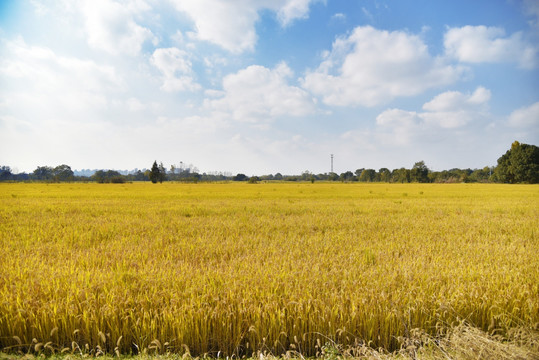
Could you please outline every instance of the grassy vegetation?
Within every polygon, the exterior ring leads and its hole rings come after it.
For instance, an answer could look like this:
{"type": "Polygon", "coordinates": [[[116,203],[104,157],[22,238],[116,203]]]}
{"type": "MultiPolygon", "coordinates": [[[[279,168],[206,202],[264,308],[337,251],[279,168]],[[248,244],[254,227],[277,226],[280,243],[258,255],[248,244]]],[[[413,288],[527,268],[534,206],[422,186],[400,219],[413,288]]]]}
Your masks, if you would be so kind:
{"type": "MultiPolygon", "coordinates": [[[[144,352],[220,356],[262,354],[280,355],[291,351],[304,356],[327,355],[328,349],[337,349],[336,357],[351,349],[377,349],[379,354],[425,343],[440,348],[463,326],[491,338],[515,339],[515,329],[524,329],[532,340],[539,326],[539,185],[337,184],[159,184],[0,184],[0,348],[5,351],[97,353],[122,354],[144,352]]],[[[535,339],[524,348],[538,351],[535,339]]]]}

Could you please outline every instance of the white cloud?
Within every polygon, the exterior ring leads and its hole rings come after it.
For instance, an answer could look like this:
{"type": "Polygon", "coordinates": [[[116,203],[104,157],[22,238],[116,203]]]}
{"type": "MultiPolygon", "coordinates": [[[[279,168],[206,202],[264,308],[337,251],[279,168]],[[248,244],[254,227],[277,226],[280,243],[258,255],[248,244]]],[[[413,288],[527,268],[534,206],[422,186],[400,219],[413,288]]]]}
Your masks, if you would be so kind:
{"type": "MultiPolygon", "coordinates": [[[[312,0],[287,0],[278,10],[278,16],[279,20],[283,26],[290,24],[293,20],[298,19],[303,19],[308,17],[309,7],[312,0]]],[[[276,6],[279,6],[278,1],[276,6]]]]}
{"type": "Polygon", "coordinates": [[[514,111],[510,114],[508,122],[510,126],[515,127],[528,127],[532,128],[539,129],[539,101],[527,107],[523,107],[514,111]]]}
{"type": "Polygon", "coordinates": [[[490,91],[482,87],[478,87],[473,93],[464,94],[456,91],[450,91],[439,94],[430,101],[423,105],[423,112],[408,111],[399,109],[388,109],[377,116],[376,123],[381,129],[382,138],[388,143],[408,144],[417,136],[421,136],[426,133],[432,134],[441,130],[457,130],[473,122],[485,119],[488,113],[488,103],[490,99],[490,91]]]}
{"type": "Polygon", "coordinates": [[[376,121],[377,124],[382,126],[396,128],[409,127],[417,125],[421,122],[421,118],[418,113],[412,111],[408,111],[399,109],[389,109],[384,111],[384,112],[377,116],[376,121]]]}
{"type": "Polygon", "coordinates": [[[171,92],[176,91],[194,91],[200,89],[200,85],[194,82],[192,67],[188,53],[177,48],[160,48],[155,50],[149,61],[163,74],[163,83],[161,88],[162,90],[171,92]]]}
{"type": "Polygon", "coordinates": [[[417,36],[400,31],[391,32],[379,30],[369,26],[355,28],[350,36],[338,39],[334,42],[332,50],[316,71],[310,72],[303,78],[303,86],[317,95],[321,96],[324,102],[329,105],[345,106],[352,105],[373,106],[391,101],[394,97],[410,96],[417,95],[428,89],[452,83],[462,78],[465,69],[445,64],[442,59],[432,57],[423,41],[417,36]]]}
{"type": "Polygon", "coordinates": [[[114,55],[125,54],[133,56],[138,54],[141,50],[142,46],[145,41],[152,40],[155,44],[157,40],[151,30],[136,23],[134,19],[134,15],[150,8],[144,1],[133,1],[126,4],[121,4],[111,0],[93,0],[83,2],[82,10],[85,20],[88,44],[95,49],[103,50],[114,55]]]}
{"type": "Polygon", "coordinates": [[[212,42],[230,51],[239,53],[245,50],[253,50],[256,39],[254,24],[258,18],[257,8],[236,2],[233,3],[213,0],[179,0],[174,2],[178,10],[185,12],[195,21],[196,32],[189,34],[199,40],[212,42]]]}
{"type": "Polygon", "coordinates": [[[58,55],[48,48],[27,45],[21,37],[16,40],[5,43],[7,55],[1,61],[0,73],[8,78],[13,86],[25,85],[24,92],[29,94],[33,91],[41,92],[41,96],[71,96],[74,92],[80,95],[92,93],[98,95],[103,91],[122,91],[125,86],[122,80],[116,73],[115,69],[110,66],[99,65],[90,60],[83,60],[73,57],[67,57],[58,55]],[[19,80],[13,83],[13,79],[19,80]]]}
{"type": "Polygon", "coordinates": [[[498,63],[502,62],[517,63],[523,68],[533,68],[537,65],[538,59],[538,47],[525,41],[522,32],[516,32],[510,36],[506,36],[504,29],[497,27],[475,26],[465,26],[460,28],[452,28],[447,31],[444,37],[444,44],[447,54],[457,59],[462,62],[475,63],[498,63]]]}
{"type": "MultiPolygon", "coordinates": [[[[288,85],[287,80],[293,75],[291,70],[286,64],[282,63],[273,69],[269,69],[262,66],[253,65],[227,76],[223,80],[223,93],[221,98],[206,101],[210,108],[215,111],[227,113],[236,121],[251,122],[259,122],[282,116],[303,116],[315,112],[315,103],[306,91],[298,87],[288,85]]],[[[212,92],[212,96],[219,96],[219,93],[212,92]]]]}
{"type": "Polygon", "coordinates": [[[33,7],[34,11],[38,17],[40,17],[50,15],[50,9],[45,5],[39,1],[35,0],[30,0],[30,3],[33,7]]]}
{"type": "Polygon", "coordinates": [[[346,20],[346,15],[342,13],[334,13],[336,14],[332,15],[331,19],[333,20],[344,21],[346,20]]]}
{"type": "Polygon", "coordinates": [[[179,11],[187,13],[194,21],[196,30],[189,35],[198,40],[211,42],[229,51],[236,53],[253,50],[257,39],[255,24],[259,18],[259,11],[265,9],[276,11],[279,20],[284,27],[295,19],[307,17],[310,3],[314,0],[257,0],[253,1],[243,0],[230,1],[212,0],[175,0],[174,4],[179,11]]]}
{"type": "Polygon", "coordinates": [[[491,92],[483,87],[479,87],[471,94],[466,94],[456,91],[448,91],[438,95],[428,102],[423,105],[424,110],[432,112],[442,112],[465,111],[469,110],[474,111],[478,110],[486,106],[491,96],[491,92]]]}

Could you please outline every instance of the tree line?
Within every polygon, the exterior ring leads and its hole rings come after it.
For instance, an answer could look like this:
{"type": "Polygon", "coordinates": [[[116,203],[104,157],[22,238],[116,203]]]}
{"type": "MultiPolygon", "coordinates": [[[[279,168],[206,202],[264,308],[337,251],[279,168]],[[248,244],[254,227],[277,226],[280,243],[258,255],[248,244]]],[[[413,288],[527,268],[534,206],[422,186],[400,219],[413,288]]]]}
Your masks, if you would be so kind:
{"type": "Polygon", "coordinates": [[[241,173],[234,176],[230,174],[217,173],[209,174],[205,173],[201,174],[192,166],[185,167],[172,165],[168,171],[162,163],[154,162],[150,170],[138,170],[125,176],[116,170],[97,170],[92,176],[76,176],[70,166],[63,164],[55,167],[39,166],[30,174],[25,173],[13,174],[9,166],[0,166],[0,181],[41,181],[54,182],[91,181],[101,183],[122,183],[136,181],[149,181],[156,183],[166,181],[194,182],[205,181],[247,181],[254,183],[261,181],[337,181],[346,182],[433,183],[485,182],[507,183],[539,183],[539,146],[524,144],[515,141],[507,152],[499,158],[495,167],[485,167],[481,169],[454,169],[439,171],[431,171],[423,161],[416,162],[411,169],[401,168],[390,170],[384,167],[378,170],[361,168],[339,174],[333,172],[316,174],[306,171],[299,175],[283,175],[279,173],[267,175],[249,177],[241,173]]]}

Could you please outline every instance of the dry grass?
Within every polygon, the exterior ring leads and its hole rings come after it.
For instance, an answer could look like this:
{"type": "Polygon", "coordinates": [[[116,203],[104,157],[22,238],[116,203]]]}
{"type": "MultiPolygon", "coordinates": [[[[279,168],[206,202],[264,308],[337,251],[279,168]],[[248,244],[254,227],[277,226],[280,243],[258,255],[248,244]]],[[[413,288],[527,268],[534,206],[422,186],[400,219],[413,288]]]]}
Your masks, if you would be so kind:
{"type": "MultiPolygon", "coordinates": [[[[539,360],[539,333],[525,328],[520,328],[514,333],[507,337],[496,335],[490,335],[476,328],[462,324],[451,329],[446,336],[434,338],[420,330],[415,330],[412,337],[405,339],[400,349],[390,353],[384,349],[374,349],[366,345],[355,346],[344,349],[340,344],[328,343],[322,347],[322,351],[317,355],[317,359],[328,360],[449,360],[539,360]]],[[[0,360],[31,359],[46,357],[51,360],[80,360],[95,356],[104,360],[118,358],[137,360],[196,360],[213,359],[217,357],[193,357],[187,353],[182,354],[166,352],[162,354],[151,352],[147,349],[137,356],[128,355],[73,351],[69,349],[60,353],[46,350],[22,352],[15,354],[0,353],[0,360]]],[[[270,353],[260,351],[252,355],[248,360],[305,360],[304,355],[296,351],[289,351],[280,356],[275,356],[270,353]]],[[[235,359],[234,355],[225,359],[235,359]]]]}
{"type": "Polygon", "coordinates": [[[0,308],[0,349],[37,353],[121,354],[142,352],[221,356],[260,354],[300,354],[304,356],[359,356],[363,348],[373,359],[397,351],[392,356],[448,358],[489,358],[490,351],[528,358],[537,354],[537,337],[518,337],[515,328],[532,333],[539,325],[539,187],[492,185],[282,184],[161,184],[100,185],[96,184],[0,184],[0,308]]]}

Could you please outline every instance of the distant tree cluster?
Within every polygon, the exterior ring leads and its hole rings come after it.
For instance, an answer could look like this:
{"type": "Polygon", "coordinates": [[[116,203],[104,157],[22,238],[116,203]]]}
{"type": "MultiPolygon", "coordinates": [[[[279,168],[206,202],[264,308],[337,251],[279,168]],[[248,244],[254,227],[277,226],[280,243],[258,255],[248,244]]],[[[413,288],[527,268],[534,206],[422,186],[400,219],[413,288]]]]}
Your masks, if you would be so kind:
{"type": "Polygon", "coordinates": [[[113,170],[98,170],[89,178],[99,183],[125,183],[126,181],[126,177],[121,174],[117,171],[113,170]]]}
{"type": "MultiPolygon", "coordinates": [[[[320,174],[316,174],[306,171],[299,175],[283,175],[279,173],[272,175],[255,176],[249,177],[242,173],[234,175],[227,173],[208,173],[199,174],[197,169],[192,165],[171,165],[169,172],[161,162],[154,161],[150,170],[143,171],[139,170],[121,173],[115,170],[96,170],[89,176],[76,176],[70,166],[63,164],[55,167],[39,166],[30,174],[22,173],[14,174],[9,166],[0,166],[0,181],[42,181],[49,182],[94,181],[100,183],[123,183],[129,181],[149,181],[156,183],[166,181],[196,182],[201,181],[243,181],[251,183],[256,183],[260,181],[337,181],[346,182],[437,183],[485,182],[512,183],[539,183],[539,147],[533,145],[521,144],[516,140],[507,152],[498,159],[496,167],[485,167],[481,169],[454,169],[439,171],[431,171],[423,161],[416,162],[411,169],[402,168],[390,170],[382,167],[378,170],[361,168],[339,174],[332,172],[320,174]]],[[[89,170],[85,170],[84,174],[88,174],[89,170]]]]}
{"type": "Polygon", "coordinates": [[[0,181],[4,181],[13,180],[13,175],[11,172],[11,168],[8,166],[0,166],[0,181]]]}
{"type": "MultiPolygon", "coordinates": [[[[299,175],[284,176],[280,174],[260,176],[260,180],[308,181],[313,181],[371,182],[406,183],[451,183],[474,182],[523,183],[528,183],[532,184],[539,183],[539,147],[533,145],[521,144],[515,140],[508,152],[498,159],[497,167],[485,167],[481,169],[454,169],[439,171],[431,171],[423,161],[416,162],[411,169],[402,168],[390,170],[384,167],[378,170],[361,168],[354,171],[347,171],[340,174],[334,173],[314,174],[307,171],[299,175]]],[[[247,180],[243,174],[238,174],[242,180],[247,180]]]]}
{"type": "Polygon", "coordinates": [[[30,179],[35,180],[39,180],[59,182],[65,182],[74,180],[74,174],[70,166],[63,164],[57,166],[53,168],[48,166],[38,166],[30,176],[30,179]]]}

